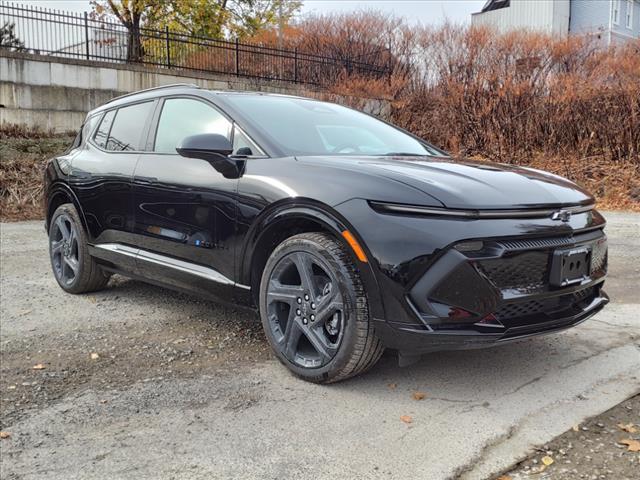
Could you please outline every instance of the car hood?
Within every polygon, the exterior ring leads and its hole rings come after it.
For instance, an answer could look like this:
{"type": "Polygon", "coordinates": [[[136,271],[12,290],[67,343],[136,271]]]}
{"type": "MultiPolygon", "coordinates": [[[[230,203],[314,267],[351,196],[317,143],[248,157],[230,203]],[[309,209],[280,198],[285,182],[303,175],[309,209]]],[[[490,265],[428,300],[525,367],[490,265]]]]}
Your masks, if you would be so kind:
{"type": "Polygon", "coordinates": [[[530,168],[479,161],[453,159],[445,157],[440,158],[410,157],[309,157],[300,160],[314,163],[322,162],[324,166],[332,165],[340,169],[356,170],[362,174],[381,176],[400,182],[419,190],[436,199],[448,208],[473,209],[489,209],[555,207],[582,205],[594,203],[593,197],[574,183],[562,177],[530,168]]]}

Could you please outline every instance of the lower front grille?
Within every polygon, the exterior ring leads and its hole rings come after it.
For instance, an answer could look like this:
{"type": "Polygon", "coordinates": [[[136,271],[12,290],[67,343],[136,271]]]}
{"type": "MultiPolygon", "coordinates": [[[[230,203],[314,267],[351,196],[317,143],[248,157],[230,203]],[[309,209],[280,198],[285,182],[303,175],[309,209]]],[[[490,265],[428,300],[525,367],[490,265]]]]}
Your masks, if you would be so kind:
{"type": "Polygon", "coordinates": [[[497,259],[487,260],[479,262],[479,266],[481,270],[494,285],[501,290],[516,290],[526,293],[531,293],[542,289],[548,282],[549,254],[547,251],[532,251],[513,255],[508,257],[497,259]]]}
{"type": "Polygon", "coordinates": [[[582,306],[583,302],[591,301],[596,293],[595,287],[589,287],[573,293],[540,299],[509,303],[502,305],[493,315],[507,328],[520,325],[526,323],[531,323],[531,317],[537,315],[554,316],[582,306]]]}
{"type": "Polygon", "coordinates": [[[607,245],[607,241],[605,237],[594,243],[592,251],[591,266],[591,274],[598,273],[606,273],[608,252],[607,245]]]}
{"type": "Polygon", "coordinates": [[[544,303],[537,300],[530,300],[530,301],[507,304],[503,305],[494,315],[498,320],[504,320],[512,318],[532,315],[543,312],[545,308],[544,303]]]}

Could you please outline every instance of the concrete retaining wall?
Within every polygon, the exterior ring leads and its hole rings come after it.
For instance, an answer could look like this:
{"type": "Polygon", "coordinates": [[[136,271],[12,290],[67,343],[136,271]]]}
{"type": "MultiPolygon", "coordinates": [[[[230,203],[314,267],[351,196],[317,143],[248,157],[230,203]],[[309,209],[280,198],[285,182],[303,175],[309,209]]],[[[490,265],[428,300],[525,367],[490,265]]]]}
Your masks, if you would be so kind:
{"type": "Polygon", "coordinates": [[[60,132],[79,128],[87,112],[115,96],[151,87],[175,83],[194,83],[204,88],[219,90],[248,90],[312,96],[316,93],[296,84],[256,80],[224,75],[215,75],[186,71],[177,71],[143,66],[68,59],[38,55],[8,52],[0,49],[0,124],[7,123],[17,124],[60,132]]]}

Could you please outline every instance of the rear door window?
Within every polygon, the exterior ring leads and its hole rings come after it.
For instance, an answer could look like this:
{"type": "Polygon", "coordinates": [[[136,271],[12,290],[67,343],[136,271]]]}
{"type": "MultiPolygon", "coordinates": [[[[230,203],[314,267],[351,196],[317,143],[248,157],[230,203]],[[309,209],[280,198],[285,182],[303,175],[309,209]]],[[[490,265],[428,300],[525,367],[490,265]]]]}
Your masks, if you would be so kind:
{"type": "Polygon", "coordinates": [[[143,131],[154,102],[150,101],[125,107],[119,108],[117,112],[107,140],[106,149],[112,151],[138,151],[143,150],[143,131]]]}
{"type": "Polygon", "coordinates": [[[152,101],[136,104],[109,111],[105,114],[101,123],[95,135],[94,140],[97,145],[105,150],[114,151],[139,151],[144,150],[143,145],[144,144],[143,133],[148,118],[152,110],[153,105],[152,101]]]}

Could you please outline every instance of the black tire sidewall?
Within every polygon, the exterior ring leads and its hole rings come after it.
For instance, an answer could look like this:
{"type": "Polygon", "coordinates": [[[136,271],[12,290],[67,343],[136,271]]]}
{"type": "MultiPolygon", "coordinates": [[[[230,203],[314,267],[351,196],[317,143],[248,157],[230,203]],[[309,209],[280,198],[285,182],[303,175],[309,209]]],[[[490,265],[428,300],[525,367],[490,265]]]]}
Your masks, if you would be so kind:
{"type": "Polygon", "coordinates": [[[260,286],[260,315],[264,331],[270,345],[279,360],[288,368],[297,375],[305,379],[317,382],[327,380],[343,369],[352,358],[357,340],[356,322],[369,320],[358,318],[357,299],[355,287],[346,267],[339,257],[334,256],[331,252],[311,239],[298,235],[286,240],[276,248],[268,260],[264,270],[260,286]],[[293,363],[283,355],[273,337],[269,323],[266,296],[268,283],[274,269],[281,259],[294,252],[304,252],[320,258],[331,270],[337,281],[345,306],[344,313],[344,333],[336,354],[330,362],[322,367],[312,368],[305,368],[293,363]]]}

